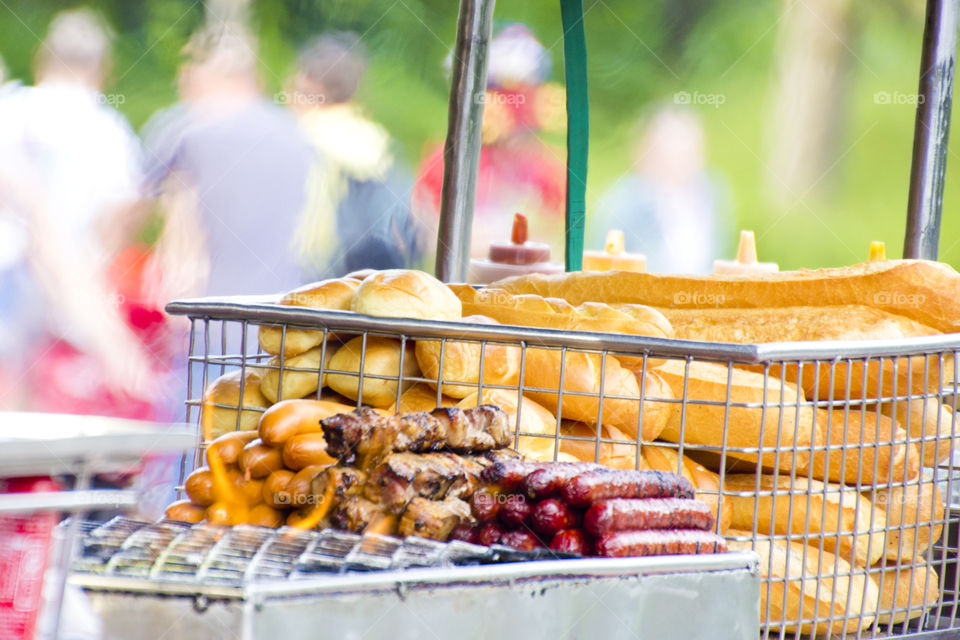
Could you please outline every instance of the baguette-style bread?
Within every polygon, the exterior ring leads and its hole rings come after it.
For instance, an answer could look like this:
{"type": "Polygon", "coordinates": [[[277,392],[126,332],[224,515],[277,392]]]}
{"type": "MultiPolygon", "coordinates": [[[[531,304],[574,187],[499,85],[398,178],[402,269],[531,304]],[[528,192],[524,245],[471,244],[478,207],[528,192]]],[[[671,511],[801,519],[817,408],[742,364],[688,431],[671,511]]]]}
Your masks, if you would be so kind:
{"type": "Polygon", "coordinates": [[[418,383],[405,390],[400,398],[399,405],[392,405],[389,409],[389,413],[407,413],[421,411],[431,411],[437,407],[453,407],[458,403],[459,399],[441,395],[438,405],[436,390],[424,383],[418,383]]]}
{"type": "Polygon", "coordinates": [[[279,356],[275,356],[268,361],[269,368],[265,370],[261,387],[263,395],[273,403],[283,400],[303,398],[313,393],[326,384],[326,372],[321,381],[320,370],[321,357],[325,357],[324,370],[328,368],[336,347],[329,344],[324,355],[323,346],[318,346],[298,355],[284,359],[283,364],[282,389],[278,396],[279,367],[281,361],[279,356]]]}
{"type": "MultiPolygon", "coordinates": [[[[818,410],[818,418],[826,438],[827,447],[814,452],[812,459],[812,474],[814,478],[853,485],[870,485],[889,482],[898,482],[917,477],[920,467],[919,453],[915,444],[908,442],[909,435],[890,418],[874,412],[851,408],[847,410],[818,410]]],[[[798,475],[806,475],[809,467],[803,464],[798,466],[798,475]]]]}
{"type": "MultiPolygon", "coordinates": [[[[897,423],[908,432],[911,438],[924,438],[924,442],[916,443],[920,450],[923,466],[935,466],[949,457],[952,449],[956,446],[951,443],[954,435],[953,412],[936,398],[926,399],[901,400],[895,403],[885,403],[880,407],[883,415],[896,419],[897,423]]],[[[960,425],[956,425],[959,432],[960,425]]]]}
{"type": "MultiPolygon", "coordinates": [[[[630,370],[623,367],[615,357],[607,356],[604,361],[600,354],[570,351],[562,358],[560,349],[528,348],[526,352],[523,384],[528,388],[525,394],[564,419],[593,423],[599,422],[618,428],[632,439],[636,437],[640,418],[640,379],[630,370]],[[558,394],[555,390],[560,389],[561,375],[563,380],[562,415],[558,411],[558,394]],[[599,394],[604,394],[601,417],[599,394]],[[627,399],[616,399],[609,396],[622,396],[627,399]],[[590,395],[576,395],[583,392],[590,395]]],[[[649,441],[655,439],[667,423],[671,410],[670,403],[656,401],[674,398],[671,388],[658,376],[648,371],[645,378],[642,420],[642,439],[649,441]]]]}
{"type": "MultiPolygon", "coordinates": [[[[322,281],[305,285],[289,292],[280,299],[279,304],[289,306],[297,306],[317,309],[340,310],[349,310],[354,293],[361,281],[350,278],[342,278],[322,281]]],[[[288,357],[303,353],[323,342],[323,331],[298,329],[288,326],[285,338],[281,327],[264,325],[259,328],[259,342],[264,351],[276,355],[280,354],[282,341],[284,354],[288,357]]]]}
{"type": "Polygon", "coordinates": [[[674,404],[666,427],[660,435],[663,440],[681,442],[681,419],[685,409],[682,438],[685,443],[720,447],[726,444],[728,457],[751,461],[758,460],[758,452],[740,450],[762,447],[781,447],[780,455],[772,451],[763,453],[761,458],[764,465],[788,471],[797,464],[808,464],[811,443],[823,444],[823,436],[813,408],[805,404],[802,392],[789,384],[781,385],[778,379],[768,376],[765,388],[763,375],[717,364],[696,361],[690,362],[688,372],[686,361],[670,360],[653,370],[667,381],[677,398],[683,397],[686,378],[686,406],[674,404]],[[724,415],[728,392],[731,405],[727,417],[727,435],[724,439],[724,415]],[[735,406],[766,403],[766,408],[759,406],[735,406]]]}
{"type": "Polygon", "coordinates": [[[272,405],[261,389],[262,380],[260,371],[251,367],[246,367],[243,371],[235,370],[221,376],[212,382],[204,392],[201,414],[201,423],[206,438],[214,439],[227,432],[238,430],[255,430],[263,410],[272,405]],[[243,401],[240,400],[241,386],[243,387],[243,401]],[[238,409],[240,413],[239,425],[237,418],[238,409]]]}
{"type": "Polygon", "coordinates": [[[919,561],[930,546],[940,539],[943,530],[944,514],[944,504],[940,490],[932,480],[925,479],[905,485],[895,485],[889,488],[875,489],[869,495],[874,504],[885,511],[888,529],[886,537],[885,557],[890,561],[896,562],[919,561]]]}
{"type": "Polygon", "coordinates": [[[398,340],[373,336],[368,336],[366,340],[366,351],[363,355],[363,336],[358,336],[339,348],[330,360],[327,368],[333,371],[349,371],[355,374],[328,374],[326,380],[330,388],[354,401],[360,399],[360,380],[359,376],[362,354],[363,368],[362,403],[378,408],[386,408],[391,406],[397,401],[398,377],[401,372],[401,358],[403,385],[401,392],[415,384],[410,378],[419,375],[419,371],[412,341],[407,341],[405,353],[398,340]],[[374,376],[394,377],[392,379],[374,376]]]}
{"type": "MultiPolygon", "coordinates": [[[[824,634],[852,633],[873,623],[879,600],[879,590],[873,579],[862,569],[855,569],[845,560],[827,551],[820,552],[817,547],[808,546],[796,541],[774,540],[759,538],[752,545],[750,541],[727,540],[729,549],[742,551],[753,550],[758,554],[761,576],[765,582],[760,589],[760,607],[761,623],[788,633],[824,634]],[[803,619],[810,620],[800,625],[780,622],[803,619]]],[[[750,532],[731,529],[727,536],[750,536],[750,532]]]]}
{"type": "Polygon", "coordinates": [[[518,396],[516,392],[499,389],[483,389],[482,401],[478,401],[479,395],[476,391],[460,401],[456,406],[461,409],[473,408],[481,404],[495,404],[507,413],[511,428],[516,434],[519,416],[519,433],[536,434],[544,437],[530,436],[520,436],[517,449],[531,459],[545,461],[554,460],[555,436],[557,428],[555,417],[548,410],[529,398],[523,397],[518,407],[518,396]]]}
{"type": "Polygon", "coordinates": [[[808,536],[808,544],[819,547],[822,539],[823,548],[858,566],[865,567],[876,563],[884,555],[884,530],[886,523],[883,510],[874,506],[854,489],[837,484],[826,485],[816,480],[809,481],[805,478],[780,475],[776,479],[771,475],[760,475],[759,482],[754,474],[731,474],[726,476],[726,489],[736,494],[724,497],[732,504],[732,528],[751,530],[755,524],[758,535],[784,534],[791,533],[808,536]]]}
{"type": "Polygon", "coordinates": [[[927,564],[916,564],[918,565],[882,566],[880,572],[874,578],[879,585],[880,595],[879,611],[878,620],[880,624],[895,624],[918,617],[938,603],[940,594],[939,577],[935,570],[927,564]]]}
{"type": "MultiPolygon", "coordinates": [[[[643,447],[642,453],[648,467],[653,470],[679,473],[688,479],[695,487],[698,499],[710,506],[719,526],[719,533],[724,534],[733,524],[733,507],[725,492],[721,499],[721,487],[719,475],[707,469],[695,461],[684,455],[681,463],[678,451],[666,446],[648,446],[643,447]]],[[[724,492],[728,489],[724,483],[724,492]]]]}
{"type": "Polygon", "coordinates": [[[441,320],[451,321],[461,319],[461,305],[459,300],[442,282],[420,270],[392,269],[373,273],[364,279],[354,294],[350,307],[352,311],[373,316],[441,320]]]}
{"type": "Polygon", "coordinates": [[[960,274],[947,264],[921,260],[888,260],[870,262],[844,267],[748,275],[690,276],[627,272],[577,272],[566,274],[531,274],[507,279],[491,284],[513,294],[535,294],[546,297],[560,297],[575,305],[589,302],[644,304],[655,307],[684,308],[716,307],[729,308],[747,308],[811,306],[866,305],[909,318],[945,333],[960,332],[960,274]]]}
{"type": "MultiPolygon", "coordinates": [[[[484,385],[496,385],[516,387],[519,381],[521,358],[520,346],[490,342],[483,349],[480,343],[448,340],[443,347],[443,364],[441,373],[440,366],[442,342],[434,340],[417,340],[415,349],[416,357],[424,378],[437,380],[438,376],[442,381],[443,393],[451,397],[462,398],[476,392],[480,381],[481,359],[483,363],[482,381],[484,385]],[[459,381],[466,384],[450,384],[459,381]]],[[[465,322],[484,324],[497,324],[496,321],[485,316],[476,315],[463,318],[465,322]]],[[[430,386],[437,387],[436,382],[430,381],[430,386]]]]}
{"type": "MultiPolygon", "coordinates": [[[[607,467],[622,469],[637,469],[637,444],[628,444],[633,440],[621,431],[608,425],[602,425],[601,438],[622,441],[620,442],[600,442],[598,454],[596,439],[596,425],[573,421],[564,420],[561,426],[560,451],[571,455],[579,461],[591,462],[595,461],[607,467]],[[579,440],[570,438],[589,438],[589,440],[579,440]]],[[[648,469],[646,462],[641,455],[639,469],[648,469]]]]}

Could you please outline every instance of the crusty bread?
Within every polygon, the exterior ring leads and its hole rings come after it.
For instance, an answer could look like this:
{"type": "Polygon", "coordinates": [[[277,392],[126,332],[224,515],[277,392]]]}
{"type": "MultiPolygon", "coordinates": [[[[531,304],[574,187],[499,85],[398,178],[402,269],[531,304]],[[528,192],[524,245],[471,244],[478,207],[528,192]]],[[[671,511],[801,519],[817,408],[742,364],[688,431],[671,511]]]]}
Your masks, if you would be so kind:
{"type": "MultiPolygon", "coordinates": [[[[838,634],[844,631],[851,633],[870,626],[874,620],[879,600],[879,590],[873,579],[862,569],[857,569],[845,560],[827,551],[819,551],[817,547],[804,545],[800,542],[759,538],[755,541],[728,540],[729,550],[753,550],[759,555],[760,573],[765,582],[760,589],[760,612],[762,624],[769,624],[771,629],[794,633],[838,634]],[[790,621],[809,620],[799,625],[790,621]]],[[[749,532],[731,529],[727,536],[751,536],[749,532]]]]}
{"type": "MultiPolygon", "coordinates": [[[[485,348],[478,342],[447,340],[443,349],[443,366],[440,372],[441,342],[434,340],[417,340],[415,349],[417,360],[424,377],[435,380],[440,377],[444,394],[457,398],[463,398],[477,391],[480,380],[481,358],[483,362],[483,385],[496,385],[516,387],[519,381],[521,358],[520,346],[487,341],[485,348]],[[450,384],[459,381],[466,384],[450,384]]],[[[496,321],[485,316],[474,315],[463,318],[464,322],[483,324],[497,324],[496,321]]],[[[431,381],[430,386],[437,387],[436,382],[431,381]]]]}
{"type": "Polygon", "coordinates": [[[368,336],[366,340],[366,350],[363,356],[363,370],[362,399],[359,394],[361,390],[359,376],[363,346],[363,336],[358,336],[339,348],[330,360],[327,368],[336,371],[348,371],[354,374],[331,373],[327,375],[326,383],[335,391],[354,401],[359,399],[365,404],[380,408],[391,407],[398,399],[398,377],[401,372],[401,353],[403,386],[400,393],[414,384],[410,378],[420,375],[412,341],[407,341],[406,352],[401,348],[401,342],[393,339],[373,336],[368,336]],[[389,379],[372,376],[387,376],[395,379],[389,379]]]}
{"type": "Polygon", "coordinates": [[[896,419],[897,423],[908,432],[911,438],[925,438],[922,442],[916,443],[920,450],[923,466],[935,466],[949,457],[952,449],[957,446],[951,442],[957,429],[956,435],[960,436],[960,425],[953,426],[953,412],[936,398],[902,400],[895,403],[885,403],[880,407],[883,415],[896,419]]]}
{"type": "Polygon", "coordinates": [[[556,426],[556,419],[549,411],[528,397],[523,397],[518,407],[518,396],[516,392],[499,389],[484,389],[482,393],[482,401],[478,401],[479,395],[476,391],[460,401],[456,406],[461,409],[473,408],[481,404],[493,404],[498,406],[508,414],[511,427],[516,434],[518,416],[519,415],[519,433],[534,434],[538,435],[519,436],[518,450],[529,458],[543,461],[554,460],[556,426]]]}
{"type": "Polygon", "coordinates": [[[401,394],[399,405],[390,406],[389,413],[407,413],[421,411],[431,411],[437,407],[453,407],[460,400],[441,395],[438,405],[436,390],[424,383],[416,383],[401,394]]]}
{"type": "MultiPolygon", "coordinates": [[[[564,419],[593,423],[599,422],[618,428],[631,438],[636,438],[640,417],[640,379],[630,370],[623,367],[615,357],[608,356],[604,359],[600,354],[569,351],[562,357],[559,349],[527,348],[526,353],[523,383],[527,388],[525,394],[564,419]],[[562,414],[558,414],[558,394],[555,390],[560,389],[561,374],[563,379],[562,414]],[[601,378],[603,382],[602,417],[600,411],[601,378]],[[627,399],[616,399],[609,396],[622,396],[627,399]],[[583,392],[591,395],[575,395],[583,392]]],[[[670,403],[656,401],[674,398],[671,388],[657,375],[648,371],[645,376],[642,421],[642,439],[648,441],[655,439],[664,427],[671,411],[670,403]]]]}
{"type": "Polygon", "coordinates": [[[944,504],[940,490],[933,481],[926,479],[914,481],[885,488],[872,490],[869,495],[874,504],[885,511],[888,529],[886,537],[885,557],[890,561],[896,562],[899,558],[901,562],[919,560],[931,545],[940,539],[943,530],[944,514],[944,504]]]}
{"type": "MultiPolygon", "coordinates": [[[[579,461],[596,462],[611,468],[624,469],[636,469],[638,464],[637,455],[638,448],[634,440],[615,427],[603,424],[600,435],[602,439],[616,440],[620,442],[600,442],[598,451],[596,439],[597,434],[596,425],[568,420],[564,420],[561,426],[561,439],[559,447],[560,451],[570,454],[579,461]],[[572,438],[588,438],[588,440],[574,439],[572,438]]],[[[648,468],[641,455],[639,463],[640,470],[648,468]]]]}
{"type": "Polygon", "coordinates": [[[760,456],[764,465],[788,470],[798,464],[808,464],[811,444],[822,444],[824,437],[813,408],[806,404],[802,393],[789,383],[782,385],[778,379],[768,376],[765,387],[762,374],[700,361],[689,362],[689,372],[684,360],[668,360],[665,364],[652,370],[664,378],[678,399],[682,397],[686,386],[686,405],[674,404],[666,427],[660,435],[663,440],[681,442],[681,421],[684,413],[682,440],[686,443],[720,447],[726,444],[728,457],[751,461],[758,460],[758,452],[748,450],[760,447],[780,447],[780,454],[770,450],[760,456]],[[730,406],[727,418],[727,437],[724,437],[724,417],[728,395],[728,375],[730,376],[729,395],[730,406]],[[754,403],[759,406],[734,406],[754,403]]]}
{"type": "MultiPolygon", "coordinates": [[[[333,310],[349,310],[354,293],[361,283],[358,279],[342,278],[317,282],[302,286],[289,292],[280,299],[279,304],[284,305],[333,310]]],[[[279,356],[282,342],[284,354],[289,357],[303,353],[323,342],[323,331],[297,329],[289,326],[284,337],[282,327],[265,325],[259,328],[259,342],[264,351],[279,356]]]]}
{"type": "MultiPolygon", "coordinates": [[[[813,478],[845,483],[849,485],[871,485],[891,481],[898,482],[917,477],[920,467],[919,453],[915,444],[908,441],[909,435],[890,418],[874,412],[852,408],[832,410],[818,410],[818,418],[826,438],[827,446],[814,452],[811,463],[813,478]]],[[[798,474],[806,475],[810,467],[805,464],[798,464],[798,474]]]]}
{"type": "Polygon", "coordinates": [[[578,272],[566,274],[532,274],[506,279],[492,284],[513,294],[530,294],[562,298],[575,305],[586,301],[644,304],[656,307],[685,308],[721,307],[726,308],[751,308],[805,306],[866,305],[906,317],[943,332],[960,332],[960,276],[950,265],[922,260],[887,260],[863,263],[846,267],[793,271],[765,274],[713,276],[689,276],[627,272],[578,272]]]}
{"type": "Polygon", "coordinates": [[[263,411],[272,404],[262,392],[261,386],[262,382],[260,370],[247,366],[241,375],[241,370],[235,370],[219,377],[210,384],[204,392],[201,413],[201,424],[204,430],[205,437],[212,440],[227,432],[237,430],[255,430],[263,411]],[[241,409],[240,394],[241,384],[243,388],[243,401],[239,424],[237,420],[237,412],[241,409]]]}
{"type": "Polygon", "coordinates": [[[461,319],[461,302],[445,285],[435,278],[421,271],[400,269],[392,269],[374,273],[363,280],[354,295],[350,309],[356,312],[373,316],[441,320],[451,321],[461,319]]]}
{"type": "Polygon", "coordinates": [[[826,485],[816,480],[778,475],[775,481],[773,475],[731,474],[726,476],[726,489],[732,493],[725,498],[733,505],[732,526],[737,529],[751,530],[755,526],[759,535],[784,534],[791,533],[807,536],[808,544],[820,547],[822,541],[823,548],[838,555],[849,562],[862,566],[872,565],[884,555],[884,531],[886,522],[883,510],[874,506],[854,489],[837,484],[826,485]]]}
{"type": "Polygon", "coordinates": [[[699,500],[709,505],[719,526],[719,533],[724,533],[732,526],[733,508],[731,503],[725,492],[727,488],[725,484],[721,503],[721,487],[719,475],[707,469],[685,455],[681,459],[678,451],[667,446],[643,446],[642,455],[649,469],[679,473],[688,479],[694,485],[699,500]]]}
{"type": "Polygon", "coordinates": [[[892,562],[890,566],[881,566],[874,578],[879,585],[880,595],[878,622],[882,624],[895,624],[918,617],[938,603],[940,594],[939,577],[934,568],[926,564],[895,566],[892,562]]]}
{"type": "Polygon", "coordinates": [[[313,393],[326,384],[326,373],[321,381],[320,370],[321,357],[325,359],[324,370],[329,369],[329,364],[336,349],[335,345],[328,345],[325,354],[322,346],[318,346],[298,355],[283,359],[283,367],[282,388],[278,396],[279,369],[281,360],[279,356],[275,356],[268,361],[269,368],[265,370],[261,387],[264,396],[273,403],[281,400],[303,398],[313,393]]]}

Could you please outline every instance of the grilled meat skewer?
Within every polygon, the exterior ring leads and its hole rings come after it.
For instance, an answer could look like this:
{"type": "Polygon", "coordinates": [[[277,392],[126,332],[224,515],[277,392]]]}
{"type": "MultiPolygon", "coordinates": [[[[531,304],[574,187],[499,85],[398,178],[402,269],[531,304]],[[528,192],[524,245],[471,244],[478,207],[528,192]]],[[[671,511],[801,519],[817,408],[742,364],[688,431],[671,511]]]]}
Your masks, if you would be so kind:
{"type": "Polygon", "coordinates": [[[398,534],[405,537],[413,535],[440,541],[446,541],[455,528],[460,524],[471,520],[470,507],[466,502],[457,498],[449,497],[442,501],[438,501],[417,497],[412,500],[400,518],[398,529],[398,534]]]}
{"type": "Polygon", "coordinates": [[[387,512],[399,513],[416,497],[438,500],[448,497],[469,498],[478,486],[478,477],[483,467],[473,461],[455,454],[442,452],[438,453],[418,454],[407,452],[390,454],[371,474],[365,492],[366,498],[379,502],[387,512]]]}

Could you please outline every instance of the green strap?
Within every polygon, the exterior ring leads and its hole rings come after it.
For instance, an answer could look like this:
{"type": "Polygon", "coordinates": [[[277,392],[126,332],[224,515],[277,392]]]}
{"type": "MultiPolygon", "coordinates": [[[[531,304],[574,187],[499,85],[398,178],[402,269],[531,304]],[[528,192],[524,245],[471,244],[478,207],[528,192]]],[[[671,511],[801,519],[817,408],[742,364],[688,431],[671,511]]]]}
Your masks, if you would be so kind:
{"type": "Polygon", "coordinates": [[[561,0],[561,11],[564,43],[567,119],[567,167],[566,186],[565,265],[567,271],[578,271],[582,268],[585,216],[585,200],[589,127],[586,56],[582,0],[561,0]]]}

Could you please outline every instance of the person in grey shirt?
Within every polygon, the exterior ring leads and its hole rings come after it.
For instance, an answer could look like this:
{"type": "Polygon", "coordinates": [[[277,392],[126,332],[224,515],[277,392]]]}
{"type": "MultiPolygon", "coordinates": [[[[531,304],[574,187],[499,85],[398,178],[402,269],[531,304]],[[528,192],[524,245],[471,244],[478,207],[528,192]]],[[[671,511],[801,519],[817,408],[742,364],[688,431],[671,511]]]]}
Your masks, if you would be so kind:
{"type": "Polygon", "coordinates": [[[261,96],[256,67],[257,59],[253,40],[240,26],[228,23],[208,27],[194,35],[186,49],[189,59],[178,78],[182,102],[154,115],[145,127],[146,167],[146,190],[149,196],[166,196],[161,208],[166,222],[158,253],[163,257],[162,276],[169,284],[169,298],[185,294],[225,295],[277,293],[301,284],[300,267],[292,247],[298,220],[306,201],[306,183],[315,155],[292,116],[285,109],[261,96]]]}

